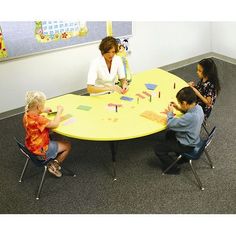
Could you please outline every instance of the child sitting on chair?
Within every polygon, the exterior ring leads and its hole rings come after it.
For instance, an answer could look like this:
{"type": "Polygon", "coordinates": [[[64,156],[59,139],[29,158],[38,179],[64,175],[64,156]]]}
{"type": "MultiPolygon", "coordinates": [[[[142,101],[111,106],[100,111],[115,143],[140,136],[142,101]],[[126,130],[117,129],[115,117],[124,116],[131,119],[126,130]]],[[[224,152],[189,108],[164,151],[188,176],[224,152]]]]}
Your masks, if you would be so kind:
{"type": "Polygon", "coordinates": [[[60,171],[61,167],[60,166],[67,157],[71,148],[70,142],[62,141],[54,141],[50,140],[49,135],[49,130],[55,128],[59,125],[63,108],[62,106],[57,106],[57,112],[55,118],[51,121],[42,115],[40,114],[44,112],[49,113],[51,109],[44,107],[46,99],[46,97],[44,93],[37,91],[30,91],[26,93],[26,100],[25,113],[23,119],[23,123],[26,133],[25,144],[28,149],[33,153],[37,155],[42,156],[45,161],[52,160],[48,164],[48,171],[52,174],[57,177],[61,177],[63,175],[60,171]]]}
{"type": "Polygon", "coordinates": [[[211,58],[207,58],[200,61],[197,66],[197,74],[200,80],[195,87],[194,82],[189,82],[190,87],[192,88],[197,96],[197,102],[203,109],[203,111],[205,115],[205,120],[209,117],[213,106],[215,102],[216,98],[219,93],[220,89],[220,85],[218,75],[217,68],[214,62],[211,58]]]}
{"type": "MultiPolygon", "coordinates": [[[[163,136],[159,136],[160,140],[159,138],[155,147],[155,152],[161,163],[162,170],[164,171],[174,161],[169,154],[170,152],[179,153],[188,152],[192,150],[200,141],[200,133],[202,122],[203,124],[204,114],[202,108],[196,103],[197,99],[195,93],[192,88],[188,87],[184,87],[177,93],[176,97],[179,104],[179,109],[185,113],[179,118],[174,117],[173,109],[178,106],[174,102],[169,105],[167,111],[167,130],[163,136]]],[[[175,165],[166,174],[179,174],[180,170],[179,166],[175,165]]]]}

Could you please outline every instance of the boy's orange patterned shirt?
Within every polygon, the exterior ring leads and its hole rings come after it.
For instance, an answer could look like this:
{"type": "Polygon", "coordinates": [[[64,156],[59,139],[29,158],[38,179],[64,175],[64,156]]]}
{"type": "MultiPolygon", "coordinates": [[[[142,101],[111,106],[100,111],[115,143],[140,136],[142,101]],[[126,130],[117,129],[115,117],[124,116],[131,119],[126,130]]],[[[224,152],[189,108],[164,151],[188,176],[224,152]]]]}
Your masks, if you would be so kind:
{"type": "Polygon", "coordinates": [[[47,149],[48,151],[49,137],[49,129],[47,128],[46,127],[50,121],[48,119],[41,115],[31,114],[26,112],[24,115],[23,120],[23,124],[25,128],[26,133],[25,142],[26,147],[33,153],[37,155],[41,155],[45,156],[47,149]]]}

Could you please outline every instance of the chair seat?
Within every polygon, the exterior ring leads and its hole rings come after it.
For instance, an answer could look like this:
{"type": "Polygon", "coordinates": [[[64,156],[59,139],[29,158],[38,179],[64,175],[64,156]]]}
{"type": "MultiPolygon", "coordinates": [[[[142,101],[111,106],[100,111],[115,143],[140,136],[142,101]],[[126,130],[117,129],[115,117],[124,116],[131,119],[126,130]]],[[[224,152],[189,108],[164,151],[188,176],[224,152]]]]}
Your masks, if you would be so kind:
{"type": "MultiPolygon", "coordinates": [[[[25,145],[18,141],[16,137],[14,138],[20,150],[24,155],[26,158],[26,162],[23,169],[20,177],[19,182],[22,182],[23,176],[27,167],[29,160],[30,160],[38,167],[44,167],[44,171],[41,180],[36,197],[36,200],[39,200],[40,195],[46,173],[48,169],[47,164],[47,163],[51,161],[51,159],[46,160],[45,161],[43,156],[40,156],[36,155],[29,151],[25,145]]],[[[69,172],[71,176],[76,177],[76,175],[70,170],[64,167],[62,168],[68,171],[66,172],[69,172]]]]}
{"type": "Polygon", "coordinates": [[[197,181],[198,185],[201,190],[204,190],[204,187],[203,187],[199,177],[198,177],[197,173],[194,168],[192,162],[192,160],[196,160],[200,158],[203,153],[204,152],[208,160],[211,167],[211,168],[215,168],[214,167],[209,155],[208,154],[206,149],[209,145],[211,142],[213,137],[216,130],[216,128],[215,126],[209,134],[206,140],[202,139],[200,141],[193,149],[192,151],[183,153],[179,153],[179,155],[173,163],[166,168],[163,172],[162,175],[163,175],[169,171],[174,165],[176,165],[179,160],[181,160],[181,157],[183,157],[187,159],[193,173],[197,181]]]}
{"type": "Polygon", "coordinates": [[[191,160],[196,160],[200,158],[201,154],[201,153],[200,149],[204,149],[206,141],[207,140],[201,140],[194,148],[191,152],[186,152],[181,154],[182,156],[191,160]]]}

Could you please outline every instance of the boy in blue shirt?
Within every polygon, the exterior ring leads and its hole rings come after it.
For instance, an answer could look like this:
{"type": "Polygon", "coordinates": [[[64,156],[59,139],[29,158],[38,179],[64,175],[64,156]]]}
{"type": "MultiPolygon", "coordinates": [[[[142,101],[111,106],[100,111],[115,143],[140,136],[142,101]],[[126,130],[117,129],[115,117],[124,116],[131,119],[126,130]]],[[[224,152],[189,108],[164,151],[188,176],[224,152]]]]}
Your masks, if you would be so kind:
{"type": "MultiPolygon", "coordinates": [[[[161,163],[162,170],[164,170],[174,161],[169,154],[171,152],[177,153],[188,152],[192,150],[196,144],[200,143],[200,132],[201,128],[204,118],[204,114],[201,106],[196,104],[197,98],[194,91],[191,87],[184,87],[178,92],[176,96],[179,106],[173,102],[168,106],[167,119],[167,131],[163,139],[159,139],[155,147],[155,152],[161,163]],[[173,112],[174,108],[184,113],[180,118],[175,118],[173,112]]],[[[165,174],[179,174],[180,170],[179,166],[175,165],[165,174]]]]}

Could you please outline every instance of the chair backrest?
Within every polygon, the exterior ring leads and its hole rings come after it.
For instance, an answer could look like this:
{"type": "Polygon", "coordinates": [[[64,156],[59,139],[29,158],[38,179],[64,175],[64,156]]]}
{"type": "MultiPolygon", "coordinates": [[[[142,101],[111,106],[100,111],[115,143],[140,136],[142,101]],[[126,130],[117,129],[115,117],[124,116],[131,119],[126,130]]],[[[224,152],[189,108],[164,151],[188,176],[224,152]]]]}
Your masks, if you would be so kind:
{"type": "Polygon", "coordinates": [[[41,167],[39,166],[43,166],[47,163],[41,158],[43,157],[34,154],[28,150],[29,149],[24,146],[26,145],[24,145],[18,140],[17,139],[15,136],[14,138],[21,152],[35,164],[35,165],[41,167]]]}
{"type": "Polygon", "coordinates": [[[206,147],[204,148],[207,148],[211,142],[213,138],[216,131],[216,125],[212,130],[208,136],[208,137],[206,141],[206,147]]]}

